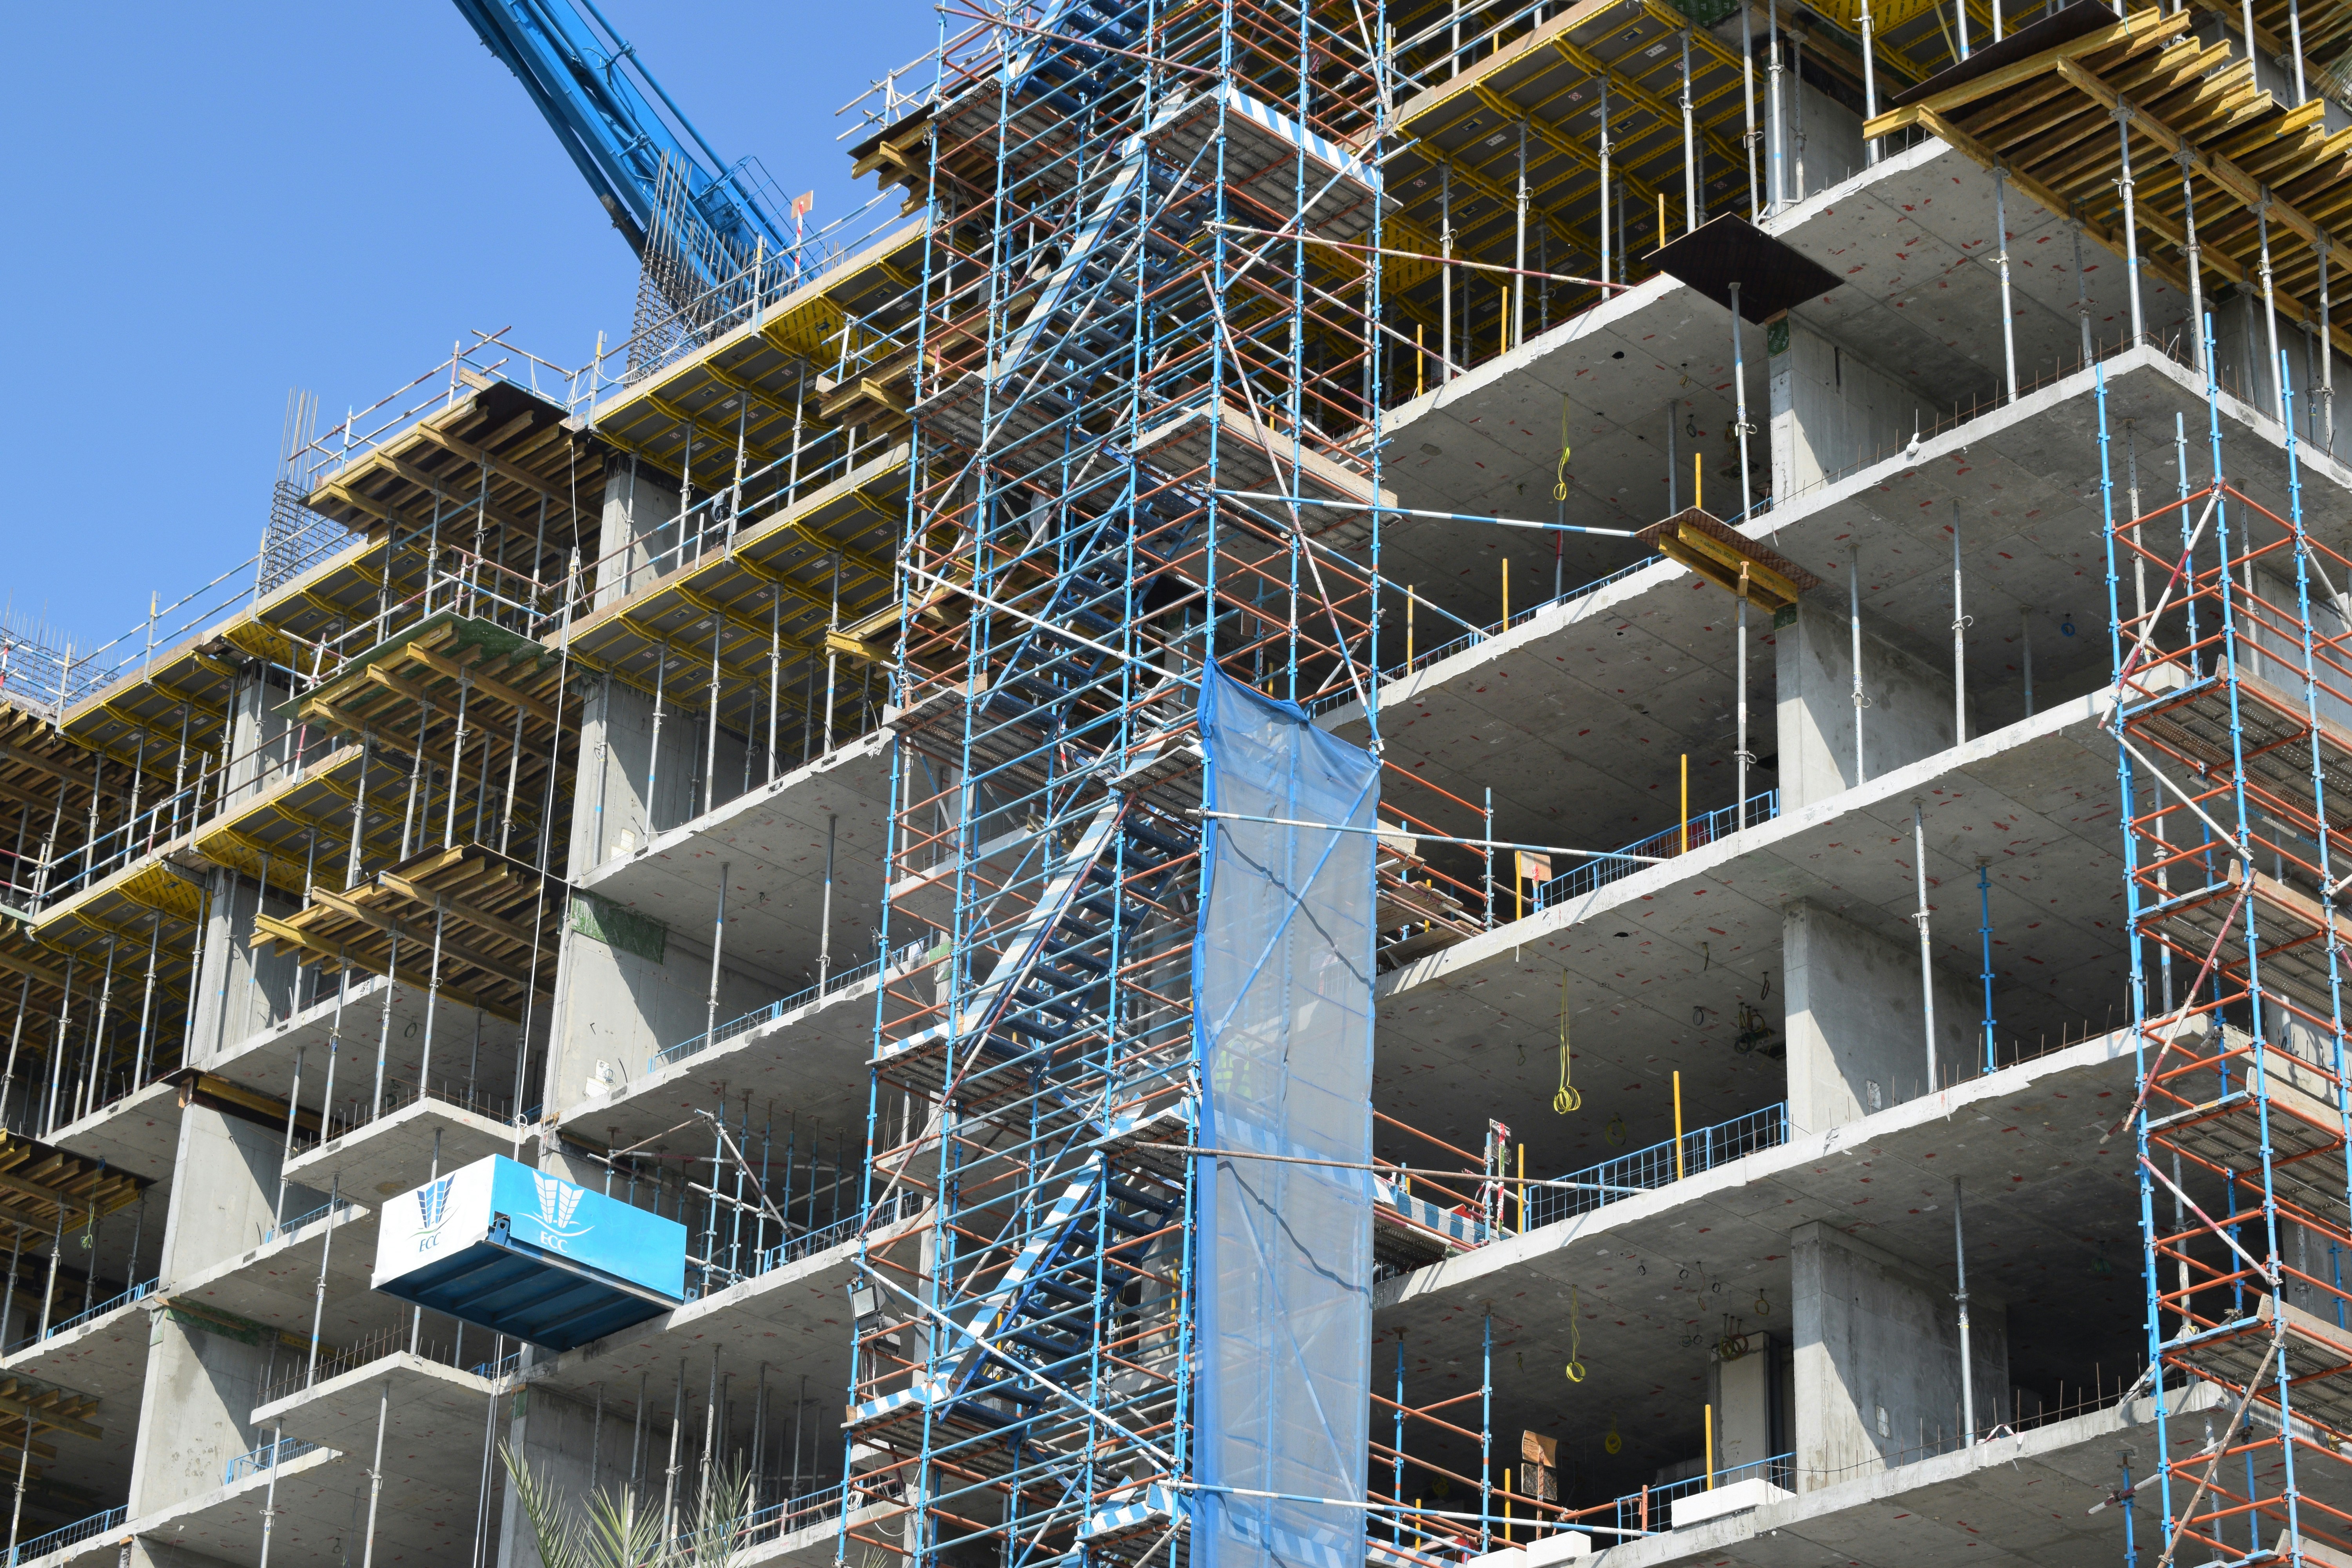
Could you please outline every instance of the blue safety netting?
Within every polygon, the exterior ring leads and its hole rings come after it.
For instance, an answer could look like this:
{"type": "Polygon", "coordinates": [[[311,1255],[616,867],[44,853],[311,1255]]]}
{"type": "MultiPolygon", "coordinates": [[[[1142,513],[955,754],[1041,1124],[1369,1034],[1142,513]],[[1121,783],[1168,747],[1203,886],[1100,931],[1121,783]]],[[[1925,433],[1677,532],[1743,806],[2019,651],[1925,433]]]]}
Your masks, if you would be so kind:
{"type": "MultiPolygon", "coordinates": [[[[1372,1059],[1373,835],[1209,817],[1204,846],[1207,876],[1194,960],[1196,1044],[1205,1085],[1200,1141],[1206,1147],[1339,1162],[1345,1168],[1228,1157],[1202,1161],[1198,1369],[1191,1568],[1362,1568],[1371,1298],[1370,1078],[1372,1059]]],[[[1378,776],[1375,758],[1317,729],[1298,707],[1271,700],[1211,669],[1205,672],[1200,714],[1209,811],[1305,823],[1374,826],[1378,776]]]]}

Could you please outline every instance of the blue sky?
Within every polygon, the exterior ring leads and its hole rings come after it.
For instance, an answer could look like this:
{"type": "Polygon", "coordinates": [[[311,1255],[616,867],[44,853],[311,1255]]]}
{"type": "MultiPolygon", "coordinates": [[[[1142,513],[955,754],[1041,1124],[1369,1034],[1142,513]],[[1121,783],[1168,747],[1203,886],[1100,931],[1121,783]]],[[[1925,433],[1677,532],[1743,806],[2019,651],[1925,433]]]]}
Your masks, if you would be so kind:
{"type": "MultiPolygon", "coordinates": [[[[326,426],[417,375],[469,329],[513,328],[512,342],[562,365],[585,362],[600,331],[626,333],[635,261],[514,80],[447,3],[125,4],[17,8],[10,26],[17,66],[0,110],[14,156],[0,175],[12,240],[0,253],[12,327],[0,404],[8,479],[0,505],[0,595],[16,623],[41,622],[86,648],[143,616],[151,589],[169,602],[254,552],[262,527],[289,387],[315,391],[326,426]]],[[[726,0],[602,0],[604,12],[724,157],[760,156],[780,188],[818,193],[812,223],[850,210],[873,194],[870,179],[852,185],[834,110],[883,72],[933,47],[938,16],[917,0],[751,5],[726,0]]]]}

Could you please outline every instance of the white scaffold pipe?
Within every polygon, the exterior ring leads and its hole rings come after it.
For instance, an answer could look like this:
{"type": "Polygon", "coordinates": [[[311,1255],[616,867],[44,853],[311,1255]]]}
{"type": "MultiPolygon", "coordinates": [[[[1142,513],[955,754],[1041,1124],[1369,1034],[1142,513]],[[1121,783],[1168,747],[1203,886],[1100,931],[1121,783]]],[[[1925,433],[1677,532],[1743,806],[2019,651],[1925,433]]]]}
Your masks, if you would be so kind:
{"type": "Polygon", "coordinates": [[[1218,489],[1213,493],[1230,499],[1258,500],[1293,506],[1374,512],[1383,515],[1497,525],[1550,532],[1575,533],[1604,537],[1635,538],[1639,531],[1389,506],[1377,503],[1234,489],[1218,489]]]}
{"type": "Polygon", "coordinates": [[[1417,841],[1601,859],[1621,859],[1650,864],[1663,864],[1671,858],[1639,855],[1624,851],[1604,851],[1528,843],[1433,835],[1393,825],[1368,826],[1277,818],[1190,807],[1182,815],[1192,820],[1234,820],[1322,831],[1371,834],[1391,837],[1410,837],[1417,841]]]}
{"type": "Polygon", "coordinates": [[[1145,1146],[1153,1153],[1175,1152],[1210,1158],[1244,1159],[1270,1163],[1298,1164],[1365,1172],[1385,1175],[1423,1176],[1457,1179],[1475,1177],[1481,1181],[1524,1187],[1635,1194],[1654,1192],[1655,1188],[1559,1179],[1524,1177],[1482,1172],[1428,1167],[1410,1167],[1194,1145],[1154,1144],[1145,1146]]]}

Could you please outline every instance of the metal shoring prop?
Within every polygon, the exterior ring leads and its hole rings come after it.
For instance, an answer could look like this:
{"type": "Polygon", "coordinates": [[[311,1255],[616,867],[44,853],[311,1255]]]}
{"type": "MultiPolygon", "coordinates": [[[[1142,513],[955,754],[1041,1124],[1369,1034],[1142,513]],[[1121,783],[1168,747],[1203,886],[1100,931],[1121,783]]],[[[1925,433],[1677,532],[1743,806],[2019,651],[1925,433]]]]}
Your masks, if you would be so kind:
{"type": "Polygon", "coordinates": [[[372,1568],[383,1476],[383,1453],[392,1383],[387,1376],[380,1386],[378,1422],[374,1441],[373,1460],[368,1471],[368,1495],[367,1516],[361,1568],[372,1568]]]}
{"type": "MultiPolygon", "coordinates": [[[[2122,198],[2133,346],[2137,347],[2146,338],[2140,280],[2141,264],[2137,248],[2135,197],[2130,159],[2130,123],[2134,112],[2128,104],[2121,103],[2112,111],[2118,126],[2121,154],[2120,177],[2116,183],[2122,198]]],[[[2116,0],[2119,8],[2123,0],[2116,0]]]]}
{"type": "Polygon", "coordinates": [[[397,963],[401,932],[396,928],[391,935],[381,1019],[379,1044],[370,1118],[371,1122],[381,1116],[388,1055],[393,1001],[397,989],[397,963]]]}
{"type": "MultiPolygon", "coordinates": [[[[1734,521],[1746,519],[1753,509],[1752,481],[1749,463],[1748,438],[1751,432],[1745,394],[1744,365],[1744,344],[1738,302],[1740,284],[1735,280],[1729,284],[1738,446],[1739,454],[1742,505],[1734,521]]],[[[1697,505],[1698,498],[1695,490],[1694,505],[1697,505]]]]}
{"type": "MultiPolygon", "coordinates": [[[[2002,314],[2002,336],[2008,404],[2014,405],[2019,395],[2011,266],[2005,215],[2005,169],[1996,161],[1992,170],[1995,204],[1996,251],[1993,260],[1997,263],[2002,314]]],[[[1995,32],[1999,33],[1999,0],[1992,0],[1995,7],[1995,32]]]]}
{"type": "MultiPolygon", "coordinates": [[[[1751,224],[1761,220],[1757,147],[1759,137],[1757,124],[1751,6],[1743,3],[1740,8],[1742,29],[1741,71],[1744,125],[1742,142],[1746,156],[1751,224]]],[[[1874,118],[1874,92],[1871,86],[1868,63],[1869,17],[1867,0],[1863,0],[1862,16],[1865,79],[1866,119],[1874,118]]],[[[1866,148],[1870,164],[1877,162],[1874,142],[1866,148]]]]}
{"type": "MultiPolygon", "coordinates": [[[[1862,0],[1860,10],[1860,36],[1862,47],[1865,123],[1876,118],[1878,110],[1874,75],[1874,26],[1868,0],[1862,0]]],[[[1882,157],[1878,138],[1866,140],[1864,148],[1866,165],[1875,166],[1882,157]]]]}
{"type": "Polygon", "coordinates": [[[712,614],[711,664],[708,733],[706,742],[702,813],[708,816],[715,803],[716,758],[719,726],[719,704],[723,675],[721,658],[725,616],[712,614]]]}
{"type": "Polygon", "coordinates": [[[1914,797],[1915,870],[1918,905],[1913,918],[1918,933],[1923,996],[1923,1024],[1927,1072],[1926,1093],[1931,1095],[1938,1091],[1930,918],[1925,867],[1924,823],[1922,800],[1914,797]]]}
{"type": "MultiPolygon", "coordinates": [[[[2201,274],[2201,251],[2195,221],[2192,184],[2197,159],[2186,142],[2173,154],[2180,169],[2184,237],[2183,258],[2190,294],[2191,365],[2201,376],[2207,373],[2205,337],[2200,326],[2204,320],[2204,304],[2201,274]]],[[[2074,223],[2078,294],[2082,289],[2081,224],[2074,223]]],[[[2090,356],[2090,336],[2087,304],[2077,304],[2083,315],[2086,361],[2090,356]]],[[[2326,253],[2322,251],[2323,280],[2326,253]]],[[[2325,289],[2323,281],[2323,313],[2325,306],[2325,289]]]]}
{"type": "Polygon", "coordinates": [[[1859,548],[1858,543],[1850,546],[1850,635],[1853,671],[1852,698],[1854,718],[1854,783],[1857,786],[1865,782],[1864,710],[1869,704],[1863,679],[1859,548]]]}
{"type": "Polygon", "coordinates": [[[1959,503],[1957,495],[1952,500],[1953,649],[1955,747],[1964,743],[1967,738],[1966,711],[1965,632],[1972,618],[1964,612],[1959,503]]]}

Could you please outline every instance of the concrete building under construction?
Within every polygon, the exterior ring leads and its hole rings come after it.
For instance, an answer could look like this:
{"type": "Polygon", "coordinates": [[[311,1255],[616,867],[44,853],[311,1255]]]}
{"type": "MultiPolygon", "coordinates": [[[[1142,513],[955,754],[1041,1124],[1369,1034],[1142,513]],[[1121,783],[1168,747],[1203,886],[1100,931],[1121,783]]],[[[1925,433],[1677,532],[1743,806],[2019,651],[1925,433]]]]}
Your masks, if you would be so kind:
{"type": "MultiPolygon", "coordinates": [[[[824,230],[730,226],[727,166],[663,153],[624,230],[644,261],[633,333],[573,368],[485,337],[329,430],[295,398],[259,554],[97,650],[7,633],[0,699],[0,1005],[14,1001],[0,1100],[0,1463],[13,1478],[9,1564],[541,1567],[512,1456],[572,1506],[604,1488],[659,1515],[658,1555],[709,1561],[711,1499],[749,1478],[718,1534],[735,1563],[964,1568],[1477,1568],[2352,1563],[2352,1120],[2344,1049],[2350,915],[2326,791],[2352,799],[2352,461],[2335,455],[2332,235],[2352,223],[2352,5],[1750,1],[1046,0],[947,9],[937,51],[880,80],[841,149],[875,197],[824,230]]],[[[500,49],[593,177],[597,146],[523,44],[500,49]]],[[[578,82],[638,68],[593,32],[578,82]]]]}

